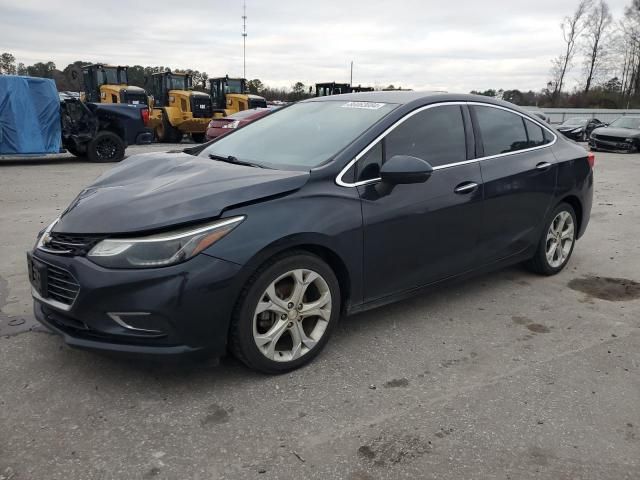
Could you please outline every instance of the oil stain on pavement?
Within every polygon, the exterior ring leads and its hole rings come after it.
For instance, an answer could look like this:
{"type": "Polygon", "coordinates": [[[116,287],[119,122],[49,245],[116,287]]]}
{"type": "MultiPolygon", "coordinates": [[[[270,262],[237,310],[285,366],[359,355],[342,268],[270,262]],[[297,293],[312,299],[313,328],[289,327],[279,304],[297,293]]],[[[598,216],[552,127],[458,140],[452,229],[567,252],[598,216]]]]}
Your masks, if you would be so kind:
{"type": "Polygon", "coordinates": [[[591,297],[609,301],[628,301],[640,298],[640,283],[628,279],[591,276],[572,280],[567,284],[571,289],[582,292],[591,297]]]}

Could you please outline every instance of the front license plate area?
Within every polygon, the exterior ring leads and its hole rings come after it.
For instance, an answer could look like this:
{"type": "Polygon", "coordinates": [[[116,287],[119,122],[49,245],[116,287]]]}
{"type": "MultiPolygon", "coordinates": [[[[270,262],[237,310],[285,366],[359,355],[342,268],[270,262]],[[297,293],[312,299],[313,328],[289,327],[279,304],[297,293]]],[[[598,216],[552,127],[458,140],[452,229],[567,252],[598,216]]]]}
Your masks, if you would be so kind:
{"type": "Polygon", "coordinates": [[[29,279],[32,286],[42,297],[46,297],[47,287],[47,265],[34,258],[32,254],[28,253],[27,256],[29,279]]]}

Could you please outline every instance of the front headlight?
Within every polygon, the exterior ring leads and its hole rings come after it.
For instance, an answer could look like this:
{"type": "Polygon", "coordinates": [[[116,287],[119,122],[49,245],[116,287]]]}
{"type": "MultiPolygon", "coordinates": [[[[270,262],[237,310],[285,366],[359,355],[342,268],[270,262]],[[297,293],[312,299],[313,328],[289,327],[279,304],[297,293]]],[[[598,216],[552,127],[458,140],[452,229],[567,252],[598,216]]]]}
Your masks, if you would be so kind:
{"type": "Polygon", "coordinates": [[[571,131],[571,133],[578,133],[582,132],[583,128],[582,127],[578,127],[580,128],[577,128],[571,131]]]}
{"type": "Polygon", "coordinates": [[[60,218],[58,217],[47,227],[39,232],[36,239],[36,243],[34,248],[41,248],[47,242],[49,237],[49,233],[57,223],[60,218]]]}
{"type": "Polygon", "coordinates": [[[105,239],[93,247],[87,257],[97,264],[109,268],[152,268],[173,265],[190,259],[228,234],[245,219],[244,215],[220,220],[207,224],[143,237],[128,239],[121,238],[105,239]]]}

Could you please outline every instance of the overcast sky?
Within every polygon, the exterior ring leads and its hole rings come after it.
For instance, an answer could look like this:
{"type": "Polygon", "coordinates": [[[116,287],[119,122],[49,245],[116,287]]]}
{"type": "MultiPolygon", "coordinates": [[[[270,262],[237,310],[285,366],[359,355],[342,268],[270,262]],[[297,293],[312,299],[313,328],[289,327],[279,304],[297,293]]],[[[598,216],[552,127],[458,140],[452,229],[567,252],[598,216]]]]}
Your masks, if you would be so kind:
{"type": "MultiPolygon", "coordinates": [[[[306,84],[325,81],[349,81],[349,63],[354,60],[354,84],[385,86],[389,84],[416,89],[442,89],[455,92],[492,88],[542,89],[549,79],[550,61],[563,49],[559,22],[575,8],[577,0],[396,0],[392,1],[360,0],[247,0],[247,77],[260,79],[269,86],[289,86],[298,80],[306,84]]],[[[172,68],[205,70],[211,76],[242,76],[242,0],[190,0],[186,1],[142,0],[19,0],[0,0],[0,52],[9,51],[25,64],[53,60],[59,69],[76,60],[122,64],[162,65],[172,68]]],[[[613,14],[619,19],[630,0],[608,0],[613,14]]],[[[578,79],[579,67],[569,74],[570,83],[578,79]]]]}

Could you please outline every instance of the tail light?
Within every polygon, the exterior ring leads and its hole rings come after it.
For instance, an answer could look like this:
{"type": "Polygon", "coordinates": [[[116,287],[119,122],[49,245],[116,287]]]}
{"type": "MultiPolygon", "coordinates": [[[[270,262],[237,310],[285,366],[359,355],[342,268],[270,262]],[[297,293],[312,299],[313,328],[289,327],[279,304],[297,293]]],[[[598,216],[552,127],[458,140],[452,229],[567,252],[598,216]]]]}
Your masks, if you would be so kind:
{"type": "Polygon", "coordinates": [[[233,129],[237,128],[240,122],[237,120],[227,123],[220,128],[229,129],[233,129]]]}
{"type": "Polygon", "coordinates": [[[593,169],[595,164],[595,156],[593,152],[588,152],[587,158],[590,168],[593,169]]]}
{"type": "Polygon", "coordinates": [[[141,111],[141,115],[144,125],[146,126],[148,125],[150,113],[148,108],[144,108],[139,111],[141,111]]]}

